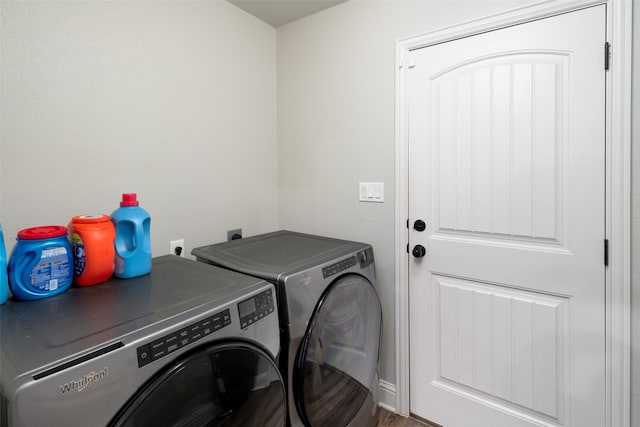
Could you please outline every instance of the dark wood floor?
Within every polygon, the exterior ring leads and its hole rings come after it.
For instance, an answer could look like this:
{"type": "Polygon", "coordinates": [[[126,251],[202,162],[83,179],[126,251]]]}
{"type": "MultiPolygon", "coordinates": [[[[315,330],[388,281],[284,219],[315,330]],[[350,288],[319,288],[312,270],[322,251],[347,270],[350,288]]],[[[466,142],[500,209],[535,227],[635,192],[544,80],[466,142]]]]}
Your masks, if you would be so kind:
{"type": "Polygon", "coordinates": [[[409,418],[398,415],[386,410],[382,408],[379,408],[378,424],[376,425],[379,427],[443,427],[436,424],[429,423],[427,422],[410,417],[409,418]]]}

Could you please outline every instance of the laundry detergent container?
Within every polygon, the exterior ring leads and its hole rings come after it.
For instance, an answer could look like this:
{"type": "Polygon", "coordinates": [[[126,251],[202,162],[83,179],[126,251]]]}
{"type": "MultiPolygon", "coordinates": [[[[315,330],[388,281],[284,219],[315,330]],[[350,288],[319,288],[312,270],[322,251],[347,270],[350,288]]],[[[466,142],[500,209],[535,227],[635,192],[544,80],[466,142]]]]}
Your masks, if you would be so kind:
{"type": "Polygon", "coordinates": [[[73,277],[73,256],[70,244],[67,237],[67,228],[63,226],[54,225],[29,228],[19,231],[17,235],[16,244],[12,250],[8,266],[8,274],[9,286],[14,299],[23,300],[32,300],[52,296],[64,292],[70,287],[73,277]]]}
{"type": "Polygon", "coordinates": [[[80,215],[73,217],[68,225],[70,242],[72,246],[74,257],[74,275],[73,284],[81,286],[86,286],[104,282],[110,278],[114,271],[115,247],[114,249],[115,228],[109,215],[80,215]]]}

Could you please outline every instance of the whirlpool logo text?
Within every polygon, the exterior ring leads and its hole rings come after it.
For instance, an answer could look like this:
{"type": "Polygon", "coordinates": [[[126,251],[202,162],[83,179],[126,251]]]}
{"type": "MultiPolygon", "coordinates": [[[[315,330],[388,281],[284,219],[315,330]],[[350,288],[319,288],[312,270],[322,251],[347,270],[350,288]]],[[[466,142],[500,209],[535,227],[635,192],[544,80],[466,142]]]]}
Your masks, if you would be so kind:
{"type": "Polygon", "coordinates": [[[97,372],[93,371],[81,377],[66,383],[59,386],[60,391],[64,394],[72,391],[81,392],[83,391],[93,384],[108,376],[108,368],[106,367],[101,370],[97,372]]]}

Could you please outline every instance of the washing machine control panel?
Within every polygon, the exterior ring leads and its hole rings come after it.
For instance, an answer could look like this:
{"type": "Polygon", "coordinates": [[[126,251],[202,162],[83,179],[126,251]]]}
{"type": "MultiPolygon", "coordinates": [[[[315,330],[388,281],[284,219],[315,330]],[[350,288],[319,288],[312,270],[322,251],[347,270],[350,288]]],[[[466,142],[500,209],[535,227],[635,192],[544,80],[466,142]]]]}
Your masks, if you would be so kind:
{"type": "Polygon", "coordinates": [[[271,288],[238,303],[238,311],[242,330],[273,312],[275,311],[273,294],[271,288]]]}
{"type": "Polygon", "coordinates": [[[231,324],[230,309],[226,309],[213,315],[189,325],[152,342],[144,345],[137,348],[138,366],[142,367],[196,341],[231,324]]]}

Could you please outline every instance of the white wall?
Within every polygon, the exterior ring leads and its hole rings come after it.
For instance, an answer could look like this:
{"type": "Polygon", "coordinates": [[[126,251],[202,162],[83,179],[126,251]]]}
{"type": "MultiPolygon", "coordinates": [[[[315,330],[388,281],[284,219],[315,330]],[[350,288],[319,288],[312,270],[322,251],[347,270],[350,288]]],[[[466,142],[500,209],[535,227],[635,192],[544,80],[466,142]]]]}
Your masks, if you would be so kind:
{"type": "Polygon", "coordinates": [[[224,1],[200,2],[117,2],[1,2],[0,121],[0,216],[9,252],[18,229],[45,224],[67,224],[73,215],[89,213],[110,213],[117,207],[122,192],[137,192],[141,204],[152,216],[152,248],[154,256],[169,253],[169,240],[185,238],[187,251],[197,246],[225,239],[227,229],[242,227],[246,235],[269,231],[277,227],[277,179],[275,29],[224,1]]]}
{"type": "Polygon", "coordinates": [[[395,43],[397,39],[422,33],[502,11],[532,1],[401,1],[363,1],[353,0],[279,28],[277,34],[279,173],[280,199],[280,227],[289,229],[369,242],[374,246],[377,270],[377,282],[383,305],[384,335],[381,363],[381,379],[395,385],[395,348],[394,185],[395,43]],[[385,183],[385,203],[379,204],[358,202],[358,181],[379,181],[385,183]]]}

